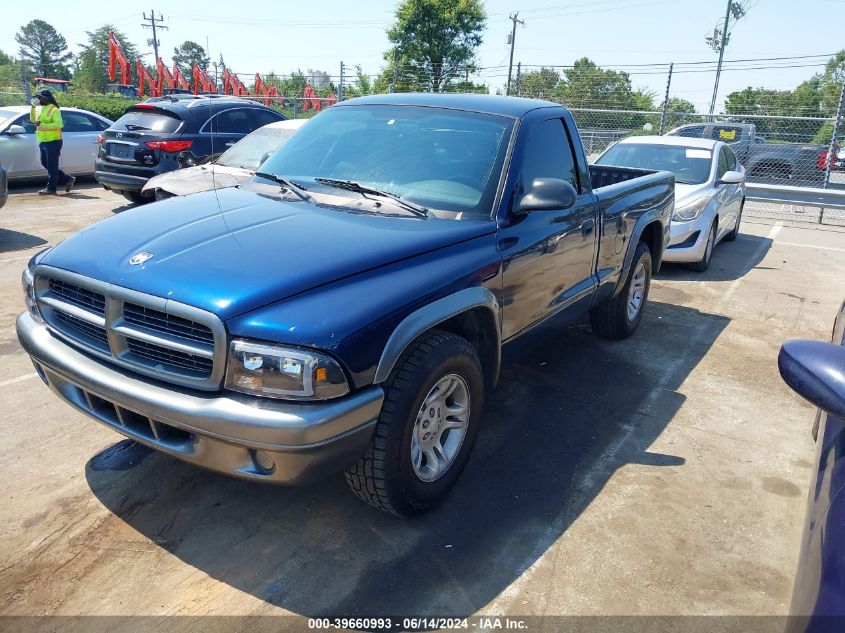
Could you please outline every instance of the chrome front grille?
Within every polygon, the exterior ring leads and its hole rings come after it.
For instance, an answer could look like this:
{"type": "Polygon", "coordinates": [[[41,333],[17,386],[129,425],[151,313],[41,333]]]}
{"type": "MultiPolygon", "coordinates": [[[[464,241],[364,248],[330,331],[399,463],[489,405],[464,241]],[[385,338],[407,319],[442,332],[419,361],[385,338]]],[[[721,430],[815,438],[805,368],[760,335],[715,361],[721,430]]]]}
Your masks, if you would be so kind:
{"type": "Polygon", "coordinates": [[[105,298],[103,294],[95,292],[77,285],[51,278],[48,283],[51,294],[61,299],[79,307],[89,310],[94,313],[103,316],[105,312],[105,298]]]}
{"type": "Polygon", "coordinates": [[[190,306],[86,278],[66,271],[40,266],[35,270],[35,291],[41,313],[53,332],[83,350],[140,373],[173,383],[208,390],[219,389],[225,372],[226,334],[222,322],[213,314],[190,306]]]}
{"type": "Polygon", "coordinates": [[[213,333],[209,327],[201,323],[142,306],[130,303],[124,303],[124,320],[128,323],[145,327],[163,333],[213,345],[214,339],[213,333]]]}
{"type": "Polygon", "coordinates": [[[147,360],[154,365],[160,363],[169,367],[176,367],[201,376],[209,376],[213,370],[213,360],[187,352],[178,351],[132,338],[127,338],[127,348],[132,355],[147,360]]]}

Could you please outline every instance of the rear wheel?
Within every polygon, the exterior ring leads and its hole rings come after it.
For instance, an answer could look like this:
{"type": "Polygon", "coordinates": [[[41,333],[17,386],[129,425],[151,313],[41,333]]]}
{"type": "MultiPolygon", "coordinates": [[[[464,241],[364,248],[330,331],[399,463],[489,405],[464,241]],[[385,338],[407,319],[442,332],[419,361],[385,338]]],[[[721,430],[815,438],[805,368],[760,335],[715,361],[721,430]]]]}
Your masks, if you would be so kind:
{"type": "Polygon", "coordinates": [[[689,264],[690,268],[698,272],[705,272],[709,267],[711,262],[713,250],[715,246],[717,227],[715,221],[711,226],[708,236],[704,254],[700,261],[689,264]]]}
{"type": "Polygon", "coordinates": [[[139,192],[129,191],[120,191],[124,198],[133,203],[139,205],[148,203],[153,201],[154,198],[143,195],[139,192]]]}
{"type": "Polygon", "coordinates": [[[735,241],[738,237],[740,229],[742,214],[745,202],[744,197],[741,202],[740,208],[737,217],[735,226],[731,232],[723,238],[727,241],[735,241]]]}
{"type": "Polygon", "coordinates": [[[469,457],[477,434],[484,395],[484,386],[481,365],[475,350],[467,340],[447,332],[433,331],[416,342],[403,356],[385,383],[385,400],[369,446],[357,463],[346,472],[346,480],[353,493],[370,506],[401,516],[410,516],[424,512],[443,500],[455,482],[469,457]]]}
{"type": "Polygon", "coordinates": [[[625,285],[615,297],[593,308],[590,313],[590,321],[594,333],[601,337],[613,339],[624,339],[630,336],[637,328],[641,320],[648,294],[652,272],[652,260],[650,251],[646,243],[640,242],[637,246],[625,285]]]}

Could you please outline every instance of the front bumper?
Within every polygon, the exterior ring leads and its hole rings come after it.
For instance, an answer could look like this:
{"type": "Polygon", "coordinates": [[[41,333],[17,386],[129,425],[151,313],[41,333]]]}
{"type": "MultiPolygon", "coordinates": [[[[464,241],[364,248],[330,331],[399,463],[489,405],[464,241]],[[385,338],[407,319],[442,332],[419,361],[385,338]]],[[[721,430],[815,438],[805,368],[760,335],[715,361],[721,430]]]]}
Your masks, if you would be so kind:
{"type": "Polygon", "coordinates": [[[203,393],[147,379],[90,357],[53,336],[45,326],[25,312],[17,318],[17,333],[21,344],[31,357],[40,376],[57,395],[70,405],[129,438],[188,462],[234,476],[287,484],[300,484],[312,482],[350,466],[366,449],[382,405],[384,391],[376,385],[338,400],[317,403],[292,403],[231,393],[203,393]]]}
{"type": "Polygon", "coordinates": [[[670,226],[670,237],[669,244],[664,253],[663,261],[679,263],[691,263],[701,261],[704,257],[708,237],[712,220],[709,214],[705,212],[695,220],[689,221],[681,221],[673,219],[670,226]]]}

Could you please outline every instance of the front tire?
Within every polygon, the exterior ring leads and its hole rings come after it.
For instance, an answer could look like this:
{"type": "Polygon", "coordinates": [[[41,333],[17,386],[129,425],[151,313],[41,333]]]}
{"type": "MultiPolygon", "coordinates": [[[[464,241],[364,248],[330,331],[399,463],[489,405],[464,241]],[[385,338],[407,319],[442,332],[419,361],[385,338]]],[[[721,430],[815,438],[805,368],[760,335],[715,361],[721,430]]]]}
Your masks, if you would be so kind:
{"type": "Polygon", "coordinates": [[[371,506],[402,517],[413,516],[432,508],[444,499],[456,481],[468,459],[478,431],[484,396],[483,372],[477,353],[467,340],[451,333],[435,330],[418,339],[402,356],[385,384],[384,404],[369,445],[364,454],[344,475],[354,495],[371,506]]]}
{"type": "Polygon", "coordinates": [[[139,205],[145,204],[153,201],[153,198],[144,195],[139,192],[131,191],[121,191],[122,196],[134,204],[139,205]]]}
{"type": "Polygon", "coordinates": [[[730,242],[734,241],[738,238],[740,229],[741,220],[745,202],[745,198],[743,198],[741,202],[740,209],[738,213],[735,226],[731,232],[724,237],[724,240],[730,242]]]}
{"type": "Polygon", "coordinates": [[[640,323],[647,299],[652,273],[652,262],[651,253],[646,243],[638,242],[625,284],[620,292],[613,298],[593,308],[590,313],[590,322],[594,333],[600,337],[619,340],[627,338],[632,335],[640,323]]]}
{"type": "Polygon", "coordinates": [[[693,270],[699,272],[705,272],[709,268],[712,258],[712,254],[716,244],[717,226],[715,220],[711,225],[708,235],[708,239],[703,257],[700,261],[689,264],[689,267],[693,270]]]}

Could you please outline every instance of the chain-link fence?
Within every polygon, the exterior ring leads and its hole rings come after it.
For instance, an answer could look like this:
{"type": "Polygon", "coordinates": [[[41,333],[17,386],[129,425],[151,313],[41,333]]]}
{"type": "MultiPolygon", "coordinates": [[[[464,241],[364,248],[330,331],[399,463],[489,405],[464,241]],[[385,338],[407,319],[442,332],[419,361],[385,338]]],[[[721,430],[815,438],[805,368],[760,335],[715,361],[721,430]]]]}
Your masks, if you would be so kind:
{"type": "Polygon", "coordinates": [[[589,157],[593,160],[612,144],[626,137],[640,135],[670,134],[678,136],[721,140],[731,145],[747,172],[749,182],[807,187],[822,187],[828,179],[828,187],[845,189],[845,171],[836,171],[843,168],[841,158],[835,157],[828,166],[828,154],[835,118],[803,117],[781,117],[758,115],[706,115],[674,112],[669,114],[656,111],[616,110],[571,108],[589,157]]]}

